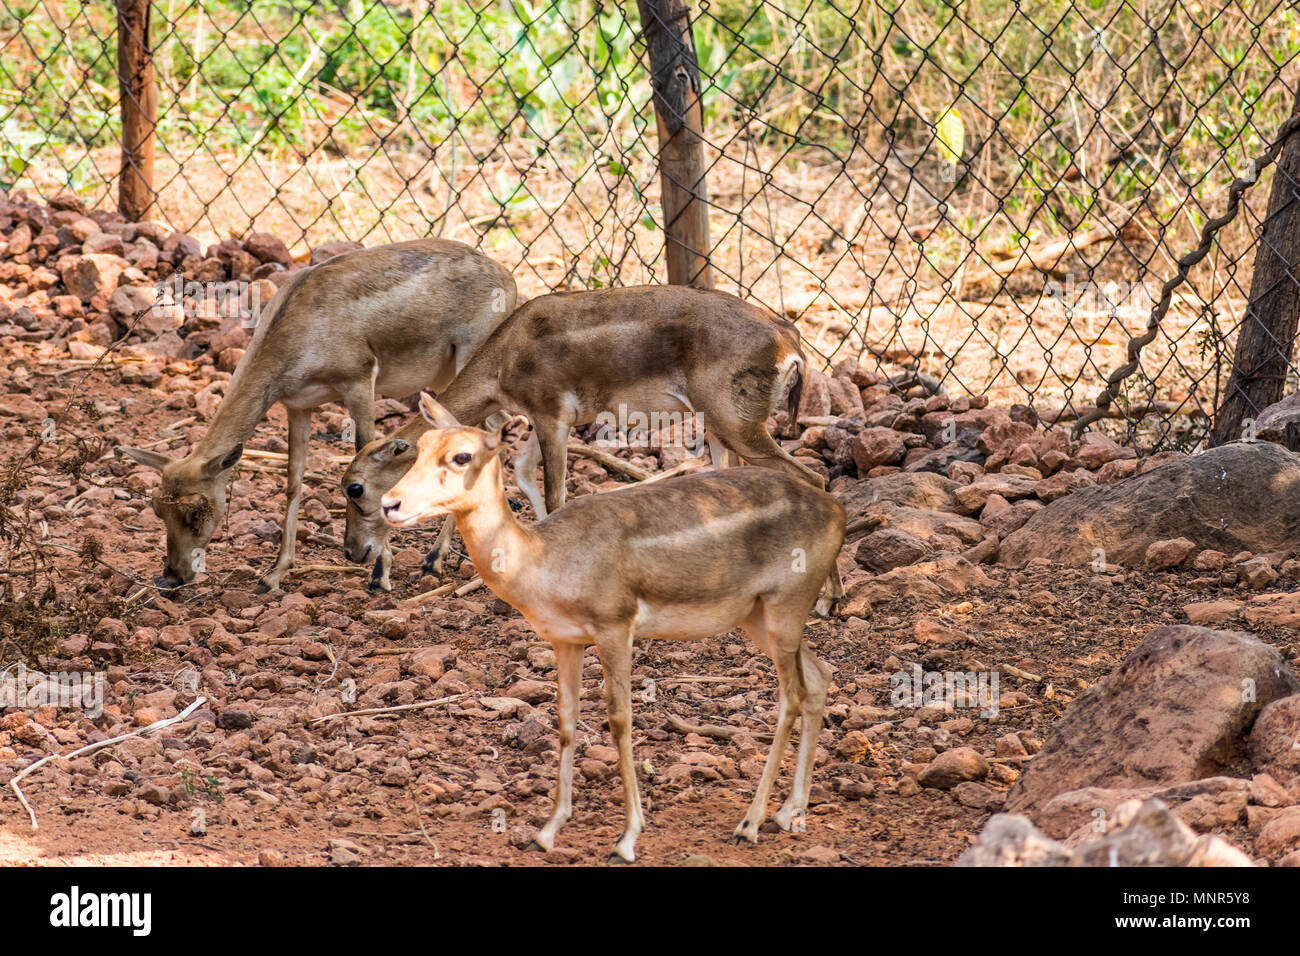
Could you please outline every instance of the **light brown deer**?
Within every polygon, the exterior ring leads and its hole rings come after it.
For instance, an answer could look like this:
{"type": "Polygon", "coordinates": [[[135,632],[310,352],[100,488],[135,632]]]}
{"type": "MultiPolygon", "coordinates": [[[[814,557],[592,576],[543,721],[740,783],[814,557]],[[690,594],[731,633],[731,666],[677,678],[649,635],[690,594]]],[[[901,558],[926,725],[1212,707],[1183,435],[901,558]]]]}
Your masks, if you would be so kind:
{"type": "Polygon", "coordinates": [[[354,424],[356,449],[373,440],[375,394],[404,396],[425,388],[442,390],[466,363],[473,352],[515,307],[516,286],[507,269],[467,245],[447,240],[426,239],[355,251],[302,270],[283,286],[259,316],[257,329],[204,436],[183,459],[175,460],[146,449],[119,446],[115,451],[162,473],[152,506],[167,527],[167,553],[162,583],[172,587],[192,581],[203,562],[203,554],[227,508],[226,488],[246,441],[274,403],[283,404],[289,417],[287,503],[277,561],[259,582],[258,591],[275,589],[294,558],[298,511],[313,407],[341,400],[354,424]]]}
{"type": "MultiPolygon", "coordinates": [[[[522,414],[534,424],[537,440],[516,463],[516,479],[540,518],[557,509],[564,503],[569,430],[604,418],[616,418],[620,407],[651,417],[660,413],[698,414],[717,466],[722,467],[727,450],[753,464],[780,471],[823,489],[825,481],[790,455],[768,433],[765,423],[783,397],[792,421],[801,392],[804,361],[797,330],[790,324],[729,294],[677,286],[645,286],[549,295],[527,301],[497,328],[438,399],[459,421],[479,426],[491,413],[522,414]],[[538,453],[543,465],[545,495],[540,506],[533,475],[538,453]]],[[[414,460],[411,447],[425,426],[415,421],[358,454],[348,469],[348,493],[369,500],[380,497],[414,460]]],[[[387,548],[387,532],[373,521],[365,524],[349,509],[347,532],[355,553],[364,542],[367,553],[387,548]]],[[[844,593],[837,569],[831,569],[830,597],[837,600],[844,593]]],[[[426,568],[436,565],[449,539],[445,528],[426,568]]]]}
{"type": "Polygon", "coordinates": [[[631,743],[631,669],[634,639],[702,639],[740,626],[776,663],[779,685],[778,717],[774,740],[752,803],[735,832],[734,840],[756,842],[767,813],[767,803],[797,716],[802,716],[799,750],[789,796],[773,818],[784,830],[806,809],[830,671],[804,643],[805,622],[842,545],[846,513],[833,497],[792,475],[754,467],[683,477],[581,498],[534,525],[524,526],[513,515],[505,495],[500,455],[526,443],[529,425],[523,416],[512,417],[493,433],[458,425],[448,410],[426,395],[420,409],[433,427],[418,439],[416,462],[380,502],[386,521],[401,528],[444,514],[454,517],[477,571],[496,595],[519,610],[537,633],[554,647],[558,670],[559,776],[552,815],[534,841],[547,851],[571,813],[573,772],[584,647],[595,644],[603,666],[610,731],[617,745],[626,805],[625,827],[611,858],[631,862],[644,821],[631,743]]]}

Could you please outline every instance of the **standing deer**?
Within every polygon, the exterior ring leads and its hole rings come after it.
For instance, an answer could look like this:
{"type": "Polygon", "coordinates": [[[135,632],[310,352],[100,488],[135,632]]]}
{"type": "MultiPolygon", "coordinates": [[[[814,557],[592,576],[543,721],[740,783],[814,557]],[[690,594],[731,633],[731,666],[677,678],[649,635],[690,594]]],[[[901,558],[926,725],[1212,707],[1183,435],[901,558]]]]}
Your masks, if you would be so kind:
{"type": "Polygon", "coordinates": [[[416,463],[380,501],[384,517],[393,527],[406,527],[439,515],[452,515],[483,581],[496,595],[519,610],[539,635],[553,646],[558,668],[559,777],[552,815],[534,840],[542,850],[552,849],[557,832],[571,814],[573,769],[584,647],[595,644],[604,670],[609,727],[617,746],[626,806],[625,828],[610,858],[631,862],[644,821],[631,743],[631,669],[634,639],[702,639],[739,627],[776,663],[779,685],[778,719],[774,739],[752,804],[735,831],[734,840],[755,843],[796,716],[802,716],[798,757],[790,794],[773,819],[784,830],[806,808],[830,672],[803,641],[804,626],[844,540],[846,512],[834,498],[793,475],[752,468],[688,476],[584,497],[530,527],[516,521],[505,495],[500,454],[523,446],[530,426],[523,416],[510,417],[495,433],[459,426],[451,412],[425,394],[419,407],[433,428],[418,439],[416,463]]]}
{"type": "Polygon", "coordinates": [[[442,390],[515,305],[516,285],[507,270],[471,247],[450,240],[426,239],[355,251],[305,269],[291,278],[264,309],[251,341],[203,438],[179,461],[146,449],[118,446],[115,451],[162,473],[152,506],[167,528],[167,554],[162,583],[172,587],[191,581],[200,568],[203,554],[227,508],[226,487],[246,441],[274,403],[283,403],[288,415],[287,503],[277,561],[259,582],[258,591],[274,590],[294,559],[297,520],[313,407],[341,400],[354,424],[356,449],[373,440],[375,394],[404,396],[424,388],[442,390]]]}
{"type": "MultiPolygon", "coordinates": [[[[825,481],[790,455],[769,435],[765,424],[784,394],[792,421],[800,395],[804,362],[797,330],[790,324],[729,294],[677,286],[646,286],[548,295],[528,301],[500,325],[438,399],[457,420],[478,426],[492,413],[523,414],[533,423],[537,434],[516,464],[516,479],[540,518],[564,504],[569,430],[624,407],[645,412],[696,412],[702,420],[715,464],[721,467],[727,450],[750,463],[779,471],[822,489],[825,481]],[[545,494],[538,496],[534,476],[538,456],[542,460],[545,494]]],[[[414,461],[413,445],[427,425],[414,421],[363,450],[348,467],[348,493],[371,500],[381,496],[414,461]]],[[[387,547],[387,529],[348,513],[348,535],[355,553],[364,542],[366,552],[387,547]]],[[[429,562],[439,566],[451,530],[445,526],[429,562]]],[[[844,594],[837,569],[831,569],[831,598],[844,594]]]]}

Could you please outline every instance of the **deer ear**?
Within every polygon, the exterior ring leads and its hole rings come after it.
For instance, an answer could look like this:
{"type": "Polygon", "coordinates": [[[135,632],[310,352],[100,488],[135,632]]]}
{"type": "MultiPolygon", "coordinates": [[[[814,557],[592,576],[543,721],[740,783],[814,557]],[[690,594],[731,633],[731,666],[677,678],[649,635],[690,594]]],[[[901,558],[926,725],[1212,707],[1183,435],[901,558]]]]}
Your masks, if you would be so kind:
{"type": "Polygon", "coordinates": [[[236,445],[228,452],[220,456],[215,456],[207,461],[203,466],[202,473],[206,478],[211,478],[231,468],[239,461],[243,451],[243,445],[241,443],[236,445]]]}
{"type": "Polygon", "coordinates": [[[494,435],[490,436],[488,446],[493,449],[513,455],[519,451],[528,440],[531,434],[532,428],[530,423],[524,415],[515,415],[503,423],[494,435]]]}
{"type": "Polygon", "coordinates": [[[141,464],[160,471],[173,460],[166,456],[150,450],[128,446],[115,446],[114,451],[115,456],[120,457],[125,456],[141,464]]]}
{"type": "Polygon", "coordinates": [[[420,413],[434,428],[446,428],[455,427],[460,424],[451,413],[426,392],[422,392],[419,403],[420,413]]]}

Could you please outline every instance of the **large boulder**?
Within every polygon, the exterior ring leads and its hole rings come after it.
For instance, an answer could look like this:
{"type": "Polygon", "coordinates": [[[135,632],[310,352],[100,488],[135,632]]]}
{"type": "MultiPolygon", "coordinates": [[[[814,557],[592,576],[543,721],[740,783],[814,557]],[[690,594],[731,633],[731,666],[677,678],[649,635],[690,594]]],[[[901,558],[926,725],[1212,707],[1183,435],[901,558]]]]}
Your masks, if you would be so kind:
{"type": "Polygon", "coordinates": [[[1054,726],[1048,739],[1007,795],[1006,810],[1032,815],[1056,795],[1088,787],[1115,789],[1170,785],[1220,774],[1246,754],[1246,737],[1261,709],[1273,701],[1295,694],[1300,682],[1276,649],[1248,634],[1184,625],[1156,627],[1113,671],[1076,700],[1054,726]]]}
{"type": "Polygon", "coordinates": [[[1191,539],[1198,549],[1212,549],[1230,554],[1246,550],[1258,553],[1300,548],[1300,457],[1273,443],[1256,442],[1225,445],[1117,482],[1084,487],[1048,505],[1002,542],[999,562],[1017,568],[1035,557],[1077,566],[1092,564],[1096,548],[1104,551],[1107,564],[1143,567],[1147,550],[1154,542],[1179,538],[1191,539]]]}

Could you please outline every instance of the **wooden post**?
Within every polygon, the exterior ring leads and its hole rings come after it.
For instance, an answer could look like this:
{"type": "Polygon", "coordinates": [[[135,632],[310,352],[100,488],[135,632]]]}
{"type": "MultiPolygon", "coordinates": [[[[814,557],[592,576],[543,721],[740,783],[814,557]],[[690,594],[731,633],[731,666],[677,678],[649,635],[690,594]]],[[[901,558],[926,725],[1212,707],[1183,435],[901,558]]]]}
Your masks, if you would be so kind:
{"type": "Polygon", "coordinates": [[[699,68],[691,37],[689,11],[684,0],[637,0],[643,33],[649,56],[659,147],[659,163],[669,283],[711,289],[713,282],[704,159],[703,120],[699,68]]]}
{"type": "MultiPolygon", "coordinates": [[[[1274,173],[1264,224],[1258,241],[1246,314],[1239,331],[1230,377],[1214,422],[1210,443],[1217,446],[1240,438],[1243,422],[1282,398],[1300,315],[1300,131],[1284,145],[1274,173]]],[[[1300,98],[1298,94],[1292,114],[1300,113],[1300,98]]]]}
{"type": "Polygon", "coordinates": [[[141,221],[156,198],[153,187],[157,106],[157,91],[154,78],[150,32],[151,0],[117,0],[117,70],[119,83],[122,132],[118,206],[120,213],[129,221],[141,221]]]}

